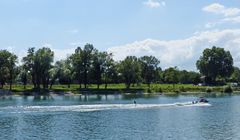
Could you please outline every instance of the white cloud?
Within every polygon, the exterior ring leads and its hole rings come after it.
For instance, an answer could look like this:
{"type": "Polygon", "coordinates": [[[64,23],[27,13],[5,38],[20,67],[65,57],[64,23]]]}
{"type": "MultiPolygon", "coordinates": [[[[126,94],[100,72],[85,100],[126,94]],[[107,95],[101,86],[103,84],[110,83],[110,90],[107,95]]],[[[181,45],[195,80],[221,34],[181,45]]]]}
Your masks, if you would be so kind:
{"type": "Polygon", "coordinates": [[[21,50],[16,53],[16,54],[18,57],[18,61],[21,66],[22,62],[23,57],[27,56],[27,49],[25,50],[26,49],[22,50],[21,50]]]}
{"type": "Polygon", "coordinates": [[[218,14],[223,16],[217,17],[218,18],[214,20],[216,21],[212,21],[205,24],[205,28],[213,28],[220,25],[235,24],[236,24],[240,23],[240,8],[228,8],[223,5],[222,5],[218,3],[215,3],[211,4],[202,8],[203,11],[208,12],[209,12],[213,13],[218,14]]]}
{"type": "Polygon", "coordinates": [[[54,57],[55,61],[56,61],[60,60],[65,59],[69,56],[74,53],[75,49],[76,48],[72,48],[58,49],[53,48],[50,50],[54,51],[54,57]]]}
{"type": "Polygon", "coordinates": [[[148,0],[142,3],[148,7],[153,8],[157,8],[161,6],[166,6],[166,5],[165,1],[152,0],[148,0]]]}
{"type": "Polygon", "coordinates": [[[196,70],[195,64],[204,49],[214,46],[223,47],[228,50],[232,53],[234,59],[235,65],[240,66],[240,29],[235,29],[231,30],[224,30],[206,31],[197,33],[191,37],[185,39],[179,40],[168,40],[170,41],[158,40],[148,39],[140,41],[136,41],[132,43],[120,46],[111,47],[107,51],[113,53],[115,60],[121,60],[130,55],[140,56],[147,55],[152,55],[160,59],[162,68],[173,66],[177,66],[184,69],[196,70]]]}
{"type": "Polygon", "coordinates": [[[236,23],[240,23],[240,16],[235,16],[237,17],[231,17],[225,18],[221,21],[227,22],[236,23]]]}
{"type": "Polygon", "coordinates": [[[228,18],[224,18],[222,19],[218,19],[218,20],[213,22],[209,22],[205,24],[205,28],[209,29],[212,28],[213,28],[220,25],[227,23],[233,23],[233,21],[230,21],[230,22],[226,20],[224,20],[228,18]]]}
{"type": "MultiPolygon", "coordinates": [[[[72,54],[73,54],[76,48],[71,47],[69,48],[65,48],[61,49],[55,48],[50,44],[46,43],[48,44],[44,44],[43,47],[47,47],[51,49],[54,53],[54,60],[55,62],[59,60],[65,59],[72,54]]],[[[18,56],[19,64],[22,64],[22,58],[26,56],[27,56],[27,50],[29,49],[22,49],[19,51],[18,49],[18,51],[13,48],[14,47],[10,47],[6,48],[6,49],[13,52],[18,56]]],[[[40,48],[36,48],[35,51],[36,51],[40,48]]]]}
{"type": "Polygon", "coordinates": [[[75,50],[76,49],[72,47],[68,48],[64,48],[60,49],[54,48],[55,47],[51,44],[47,43],[41,46],[46,47],[47,47],[51,49],[54,53],[54,61],[56,61],[60,60],[65,59],[70,55],[73,53],[74,53],[75,50]]]}
{"type": "Polygon", "coordinates": [[[10,46],[6,47],[6,50],[12,53],[13,53],[13,52],[15,48],[14,46],[10,46]]]}
{"type": "MultiPolygon", "coordinates": [[[[54,61],[56,61],[60,60],[65,59],[70,55],[73,53],[74,53],[75,49],[74,47],[65,48],[59,49],[60,48],[55,48],[52,44],[48,43],[46,43],[42,45],[41,46],[50,48],[54,53],[54,61]]],[[[36,50],[38,49],[37,47],[36,50]]]]}
{"type": "Polygon", "coordinates": [[[225,16],[226,17],[232,16],[236,16],[236,15],[240,14],[240,9],[238,8],[226,8],[225,6],[218,3],[215,3],[211,4],[207,6],[205,6],[202,10],[206,12],[209,12],[217,14],[221,14],[225,16]]]}
{"type": "Polygon", "coordinates": [[[209,28],[207,29],[212,28],[213,28],[217,26],[218,25],[226,24],[231,23],[232,24],[236,24],[240,23],[240,16],[235,16],[233,17],[226,17],[221,19],[217,19],[219,20],[214,22],[209,22],[205,24],[205,28],[209,28]]]}
{"type": "Polygon", "coordinates": [[[225,10],[225,7],[222,5],[217,3],[213,3],[213,4],[208,5],[203,8],[203,11],[215,13],[219,13],[220,11],[220,13],[225,10]]]}
{"type": "Polygon", "coordinates": [[[209,22],[205,24],[205,28],[212,28],[216,26],[217,24],[217,22],[209,22]]]}

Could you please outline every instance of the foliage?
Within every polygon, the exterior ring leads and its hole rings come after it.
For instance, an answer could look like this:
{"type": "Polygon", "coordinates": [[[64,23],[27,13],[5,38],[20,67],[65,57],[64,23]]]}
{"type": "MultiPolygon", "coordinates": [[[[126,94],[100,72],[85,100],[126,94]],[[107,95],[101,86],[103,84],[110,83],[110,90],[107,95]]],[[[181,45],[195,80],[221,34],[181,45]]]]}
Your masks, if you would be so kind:
{"type": "Polygon", "coordinates": [[[67,60],[61,60],[56,62],[54,66],[54,67],[51,68],[49,72],[50,72],[50,79],[51,83],[50,88],[51,88],[53,84],[57,81],[61,84],[67,84],[69,88],[72,81],[72,73],[73,69],[70,63],[70,59],[65,59],[67,60]]]}
{"type": "Polygon", "coordinates": [[[32,79],[31,78],[29,74],[29,70],[28,72],[25,67],[23,66],[25,65],[21,66],[18,68],[20,72],[19,73],[17,79],[17,81],[23,84],[24,85],[24,89],[26,89],[26,84],[27,86],[28,81],[31,81],[28,79],[32,79]]]}
{"type": "Polygon", "coordinates": [[[122,61],[121,61],[119,66],[119,70],[124,79],[125,84],[127,89],[131,87],[130,86],[131,84],[139,82],[141,77],[140,78],[141,73],[141,69],[140,64],[137,58],[138,57],[133,56],[129,56],[127,57],[122,61]]]}
{"type": "Polygon", "coordinates": [[[141,75],[145,83],[147,83],[150,89],[150,84],[156,79],[154,78],[158,76],[158,70],[160,62],[156,57],[152,56],[144,56],[139,59],[141,64],[141,75]]]}
{"type": "Polygon", "coordinates": [[[188,84],[192,83],[193,84],[197,84],[201,82],[201,78],[200,80],[201,75],[199,73],[190,71],[191,72],[189,72],[185,70],[181,70],[183,71],[179,71],[179,82],[183,84],[188,84]]]}
{"type": "Polygon", "coordinates": [[[74,68],[75,76],[77,77],[81,89],[81,85],[82,81],[84,83],[84,87],[87,88],[87,84],[89,83],[89,75],[90,69],[92,65],[94,56],[95,55],[97,50],[94,48],[92,44],[86,44],[83,49],[80,47],[78,47],[75,51],[75,53],[69,58],[73,61],[71,61],[74,68]]]}
{"type": "Polygon", "coordinates": [[[234,70],[231,76],[230,77],[230,81],[233,82],[239,83],[240,81],[240,69],[238,67],[234,67],[234,70]]]}
{"type": "Polygon", "coordinates": [[[90,70],[92,77],[92,79],[95,81],[92,83],[96,83],[98,85],[98,89],[101,84],[102,84],[102,80],[103,74],[106,70],[107,68],[107,61],[108,53],[106,52],[101,52],[95,51],[95,53],[93,55],[92,69],[90,70]]]}
{"type": "Polygon", "coordinates": [[[32,77],[32,82],[34,86],[34,88],[40,89],[40,85],[42,84],[44,89],[48,88],[50,76],[50,69],[52,68],[52,64],[54,55],[54,52],[49,48],[44,47],[39,49],[35,52],[35,50],[34,48],[30,48],[28,51],[28,55],[22,58],[24,59],[22,60],[24,64],[23,65],[25,71],[30,73],[32,77]]]}
{"type": "MultiPolygon", "coordinates": [[[[97,89],[101,90],[106,89],[113,90],[117,89],[123,91],[137,91],[141,90],[149,92],[185,92],[189,91],[200,92],[224,91],[222,87],[217,87],[209,88],[201,86],[194,86],[201,82],[200,77],[205,76],[213,82],[218,81],[240,82],[240,69],[232,66],[233,62],[230,52],[224,50],[224,49],[215,47],[204,50],[203,54],[197,62],[197,67],[201,73],[195,72],[194,71],[180,70],[176,67],[172,67],[162,70],[159,66],[160,60],[153,56],[143,56],[139,58],[135,56],[127,56],[123,61],[115,61],[111,53],[99,51],[90,44],[86,44],[83,48],[77,47],[74,53],[70,55],[67,59],[56,61],[53,66],[54,52],[49,48],[44,47],[35,51],[35,48],[29,48],[26,56],[22,60],[22,65],[17,66],[17,57],[16,55],[5,50],[0,50],[0,82],[3,88],[12,88],[12,83],[20,83],[24,85],[24,89],[28,90],[44,88],[43,90],[49,90],[49,84],[50,86],[50,90],[62,91],[60,90],[69,91],[82,91],[81,86],[86,87],[82,90],[97,89]]],[[[14,90],[22,89],[18,86],[14,86],[14,90]]]]}
{"type": "Polygon", "coordinates": [[[7,81],[10,85],[9,89],[11,90],[13,81],[16,77],[17,69],[16,65],[17,61],[17,56],[14,54],[6,50],[0,50],[0,82],[3,89],[3,86],[7,81]]]}
{"type": "Polygon", "coordinates": [[[225,78],[231,75],[233,71],[233,59],[229,51],[225,51],[223,48],[219,48],[214,46],[210,49],[208,48],[203,51],[203,54],[197,62],[197,64],[196,62],[197,68],[200,72],[202,74],[211,79],[209,80],[211,81],[206,81],[211,84],[212,83],[214,84],[216,80],[217,77],[225,78]]]}
{"type": "Polygon", "coordinates": [[[207,87],[206,90],[207,93],[211,93],[213,89],[211,87],[207,87]]]}
{"type": "Polygon", "coordinates": [[[177,84],[179,81],[179,72],[177,68],[175,67],[171,67],[167,69],[163,72],[163,76],[164,82],[171,84],[177,84]]]}
{"type": "Polygon", "coordinates": [[[81,89],[81,87],[83,76],[83,64],[82,66],[83,62],[82,63],[83,59],[82,61],[83,50],[79,47],[78,46],[75,50],[75,53],[70,56],[71,65],[72,65],[74,73],[73,71],[73,74],[74,78],[75,76],[74,80],[78,80],[78,82],[80,86],[81,89]]]}
{"type": "Polygon", "coordinates": [[[112,57],[114,56],[110,53],[107,53],[105,61],[104,70],[103,76],[105,85],[105,89],[106,89],[109,82],[114,83],[118,83],[118,80],[116,79],[119,79],[118,75],[118,71],[116,61],[115,63],[112,57]]]}
{"type": "Polygon", "coordinates": [[[225,86],[224,85],[223,92],[226,93],[232,93],[233,91],[232,87],[229,85],[225,86]]]}

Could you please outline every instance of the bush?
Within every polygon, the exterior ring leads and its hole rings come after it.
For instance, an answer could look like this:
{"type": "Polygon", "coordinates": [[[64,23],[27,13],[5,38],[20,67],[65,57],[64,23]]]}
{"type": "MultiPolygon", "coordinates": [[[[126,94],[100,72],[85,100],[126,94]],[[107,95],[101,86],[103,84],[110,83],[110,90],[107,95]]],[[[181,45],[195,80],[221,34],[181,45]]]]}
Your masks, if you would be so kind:
{"type": "Polygon", "coordinates": [[[206,90],[207,93],[211,93],[213,89],[211,87],[207,87],[206,90]]]}
{"type": "Polygon", "coordinates": [[[178,90],[174,90],[174,94],[175,93],[177,94],[181,92],[178,90]]]}
{"type": "Polygon", "coordinates": [[[153,92],[151,88],[148,88],[147,91],[147,93],[152,93],[153,92]]]}
{"type": "Polygon", "coordinates": [[[233,91],[232,87],[229,85],[228,85],[224,87],[223,90],[224,93],[232,93],[233,91]]]}
{"type": "Polygon", "coordinates": [[[182,86],[178,89],[182,92],[186,92],[185,88],[182,86]]]}
{"type": "Polygon", "coordinates": [[[158,92],[161,93],[163,92],[161,87],[159,87],[158,92]]]}
{"type": "Polygon", "coordinates": [[[162,88],[157,86],[156,86],[152,89],[155,93],[156,92],[162,93],[162,88]]]}

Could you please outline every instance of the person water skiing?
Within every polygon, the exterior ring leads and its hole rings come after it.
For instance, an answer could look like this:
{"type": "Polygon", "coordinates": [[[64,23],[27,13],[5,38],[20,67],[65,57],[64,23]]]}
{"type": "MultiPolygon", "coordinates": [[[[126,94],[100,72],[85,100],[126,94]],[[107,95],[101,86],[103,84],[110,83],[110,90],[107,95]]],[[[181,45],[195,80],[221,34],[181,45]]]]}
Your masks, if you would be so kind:
{"type": "Polygon", "coordinates": [[[135,99],[133,103],[136,105],[136,102],[135,99]]]}

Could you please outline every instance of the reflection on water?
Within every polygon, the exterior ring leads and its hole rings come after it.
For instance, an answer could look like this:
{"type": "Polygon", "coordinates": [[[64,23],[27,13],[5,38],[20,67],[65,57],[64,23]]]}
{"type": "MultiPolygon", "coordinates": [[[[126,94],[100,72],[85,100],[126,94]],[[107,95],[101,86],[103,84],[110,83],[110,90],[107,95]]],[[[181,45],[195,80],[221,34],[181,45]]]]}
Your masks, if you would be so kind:
{"type": "Polygon", "coordinates": [[[42,95],[35,95],[37,96],[33,96],[33,100],[36,101],[46,100],[51,101],[49,100],[54,100],[54,98],[50,95],[44,95],[46,96],[42,95]]]}
{"type": "MultiPolygon", "coordinates": [[[[83,94],[85,95],[80,94],[79,95],[75,95],[73,96],[69,95],[64,96],[52,95],[45,95],[27,96],[19,96],[22,100],[43,101],[50,101],[56,99],[60,99],[68,101],[76,100],[88,102],[100,101],[117,100],[131,100],[139,98],[158,98],[158,95],[150,94],[121,94],[105,95],[101,95],[83,94]]],[[[15,100],[19,97],[16,96],[0,96],[0,101],[15,100]]]]}
{"type": "Polygon", "coordinates": [[[240,139],[240,101],[240,96],[231,96],[209,97],[211,106],[195,106],[188,103],[197,97],[189,96],[180,96],[172,97],[158,96],[134,95],[89,95],[67,96],[9,96],[0,99],[0,139],[40,139],[103,139],[157,139],[217,139],[240,139]],[[137,100],[137,105],[133,105],[133,100],[137,100]]]}

